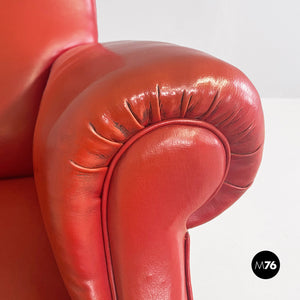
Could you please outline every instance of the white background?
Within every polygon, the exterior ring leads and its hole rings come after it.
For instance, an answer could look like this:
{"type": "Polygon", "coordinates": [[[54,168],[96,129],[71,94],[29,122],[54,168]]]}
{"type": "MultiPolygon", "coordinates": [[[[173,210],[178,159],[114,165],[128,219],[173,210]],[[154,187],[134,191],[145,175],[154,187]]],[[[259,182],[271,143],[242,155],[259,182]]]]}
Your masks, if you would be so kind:
{"type": "Polygon", "coordinates": [[[211,221],[190,231],[191,239],[191,263],[192,283],[195,300],[203,299],[208,300],[231,299],[254,300],[300,300],[300,197],[299,193],[300,181],[300,129],[299,125],[300,99],[262,99],[265,117],[266,135],[263,160],[255,181],[248,191],[231,207],[218,217],[211,221]],[[269,250],[277,254],[281,263],[280,271],[273,279],[265,280],[256,277],[251,268],[251,261],[255,254],[263,250],[269,250]]]}
{"type": "Polygon", "coordinates": [[[262,1],[214,0],[210,1],[192,0],[181,1],[161,0],[144,1],[140,0],[98,0],[99,38],[101,42],[116,40],[154,40],[170,42],[198,49],[207,52],[231,63],[244,71],[254,84],[263,98],[266,128],[266,139],[263,161],[255,182],[246,194],[239,199],[236,203],[219,217],[206,224],[191,230],[191,268],[194,299],[217,300],[221,299],[266,300],[298,300],[300,296],[300,198],[299,194],[300,178],[300,135],[299,131],[300,99],[286,99],[300,97],[300,1],[284,0],[262,1]],[[281,268],[277,276],[269,280],[258,279],[251,271],[251,262],[254,255],[261,250],[271,250],[277,254],[281,262],[281,268]]]}
{"type": "Polygon", "coordinates": [[[209,53],[235,65],[247,75],[258,89],[262,97],[300,97],[300,0],[177,0],[97,0],[98,10],[98,18],[99,38],[101,42],[116,40],[153,40],[169,42],[201,50],[209,53]]]}

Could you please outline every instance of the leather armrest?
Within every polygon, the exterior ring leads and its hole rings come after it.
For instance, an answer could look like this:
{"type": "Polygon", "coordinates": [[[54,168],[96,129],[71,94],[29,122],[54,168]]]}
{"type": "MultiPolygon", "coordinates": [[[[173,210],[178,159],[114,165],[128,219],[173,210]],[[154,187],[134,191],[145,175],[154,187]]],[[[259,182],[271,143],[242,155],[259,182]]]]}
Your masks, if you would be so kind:
{"type": "Polygon", "coordinates": [[[160,299],[191,299],[187,262],[186,229],[205,223],[222,212],[238,199],[252,183],[261,160],[264,136],[263,116],[258,93],[245,75],[232,66],[199,51],[164,43],[144,42],[117,42],[102,45],[96,44],[77,47],[62,55],[53,66],[42,101],[35,132],[34,145],[34,171],[39,199],[46,227],[57,262],[72,299],[160,299]]]}

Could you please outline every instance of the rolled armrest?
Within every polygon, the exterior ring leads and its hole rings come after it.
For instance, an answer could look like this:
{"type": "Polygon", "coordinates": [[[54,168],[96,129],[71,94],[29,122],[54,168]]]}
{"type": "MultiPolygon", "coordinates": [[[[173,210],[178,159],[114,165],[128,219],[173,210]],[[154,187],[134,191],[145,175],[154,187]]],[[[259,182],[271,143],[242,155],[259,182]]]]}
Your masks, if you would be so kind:
{"type": "Polygon", "coordinates": [[[189,279],[187,229],[209,221],[234,203],[247,189],[253,181],[261,160],[264,137],[263,115],[258,93],[245,75],[232,66],[202,52],[169,44],[149,42],[117,42],[102,45],[96,44],[80,46],[65,53],[54,64],[42,101],[35,132],[34,145],[34,171],[40,205],[49,237],[59,268],[72,299],[111,299],[136,300],[159,299],[186,300],[192,297],[189,279]]]}

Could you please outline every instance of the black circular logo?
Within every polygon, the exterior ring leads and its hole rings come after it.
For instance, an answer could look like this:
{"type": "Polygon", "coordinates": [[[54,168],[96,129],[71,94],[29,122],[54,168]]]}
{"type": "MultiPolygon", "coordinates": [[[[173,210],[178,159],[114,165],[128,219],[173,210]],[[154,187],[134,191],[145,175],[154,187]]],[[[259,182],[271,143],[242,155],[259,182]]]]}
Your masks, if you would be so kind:
{"type": "Polygon", "coordinates": [[[269,251],[261,251],[255,255],[252,261],[252,269],[255,275],[263,279],[269,279],[275,276],[278,272],[280,268],[280,262],[278,258],[273,252],[269,251]]]}

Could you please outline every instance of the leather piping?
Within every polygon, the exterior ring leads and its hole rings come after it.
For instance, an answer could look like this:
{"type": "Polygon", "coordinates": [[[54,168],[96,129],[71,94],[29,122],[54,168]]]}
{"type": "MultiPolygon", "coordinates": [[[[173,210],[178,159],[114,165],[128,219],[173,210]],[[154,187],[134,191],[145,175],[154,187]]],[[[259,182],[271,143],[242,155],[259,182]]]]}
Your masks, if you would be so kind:
{"type": "Polygon", "coordinates": [[[185,267],[186,285],[187,299],[189,300],[193,300],[193,296],[192,289],[190,271],[190,237],[188,231],[187,231],[185,235],[185,246],[184,244],[185,250],[185,267]]]}

